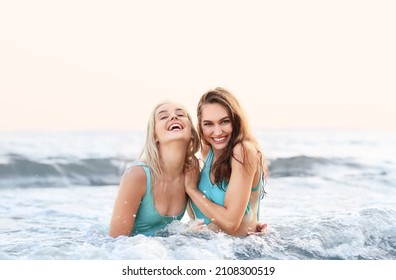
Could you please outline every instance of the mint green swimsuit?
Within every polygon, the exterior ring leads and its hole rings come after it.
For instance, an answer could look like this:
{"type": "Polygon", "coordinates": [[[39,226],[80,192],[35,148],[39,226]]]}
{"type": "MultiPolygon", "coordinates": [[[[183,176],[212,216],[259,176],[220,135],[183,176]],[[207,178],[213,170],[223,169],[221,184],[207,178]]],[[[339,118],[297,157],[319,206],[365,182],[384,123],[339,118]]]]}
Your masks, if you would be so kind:
{"type": "Polygon", "coordinates": [[[136,216],[134,226],[130,236],[141,234],[148,236],[155,236],[156,232],[162,229],[173,221],[176,220],[181,220],[185,212],[186,207],[179,215],[175,216],[164,216],[158,213],[155,207],[152,193],[151,180],[151,175],[148,166],[141,162],[136,162],[131,166],[142,166],[146,174],[146,191],[144,197],[143,197],[136,216]]]}
{"type": "MultiPolygon", "coordinates": [[[[225,192],[229,184],[223,181],[221,181],[222,189],[217,185],[212,183],[210,179],[210,172],[214,154],[212,149],[210,149],[203,170],[201,171],[199,183],[198,188],[209,200],[219,205],[224,206],[225,192]]],[[[199,219],[203,219],[205,224],[210,224],[211,220],[201,212],[195,204],[191,200],[191,206],[196,218],[199,219]]],[[[260,179],[256,187],[252,188],[252,192],[253,191],[261,190],[260,186],[263,184],[262,173],[260,170],[260,179]]],[[[245,211],[245,216],[251,208],[249,200],[247,207],[245,211]]],[[[258,216],[259,214],[259,208],[258,210],[258,216]]]]}

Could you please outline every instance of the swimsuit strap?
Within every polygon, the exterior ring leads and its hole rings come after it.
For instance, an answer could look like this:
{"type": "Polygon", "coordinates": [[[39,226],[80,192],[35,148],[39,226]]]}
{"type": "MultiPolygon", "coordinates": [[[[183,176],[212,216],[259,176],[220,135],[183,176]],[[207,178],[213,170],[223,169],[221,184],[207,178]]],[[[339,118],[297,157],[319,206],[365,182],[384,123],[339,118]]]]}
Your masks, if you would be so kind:
{"type": "Polygon", "coordinates": [[[209,175],[210,173],[210,171],[213,159],[214,153],[212,148],[211,148],[208,153],[207,157],[205,161],[205,164],[204,169],[209,171],[209,175]]]}
{"type": "Polygon", "coordinates": [[[252,189],[253,192],[257,191],[263,183],[263,174],[262,167],[260,164],[260,178],[258,184],[253,188],[252,189]]]}
{"type": "Polygon", "coordinates": [[[150,171],[148,166],[143,162],[142,162],[137,161],[132,164],[132,168],[134,166],[141,166],[144,170],[146,174],[146,181],[147,179],[146,186],[146,192],[149,193],[151,192],[151,176],[150,171]]]}

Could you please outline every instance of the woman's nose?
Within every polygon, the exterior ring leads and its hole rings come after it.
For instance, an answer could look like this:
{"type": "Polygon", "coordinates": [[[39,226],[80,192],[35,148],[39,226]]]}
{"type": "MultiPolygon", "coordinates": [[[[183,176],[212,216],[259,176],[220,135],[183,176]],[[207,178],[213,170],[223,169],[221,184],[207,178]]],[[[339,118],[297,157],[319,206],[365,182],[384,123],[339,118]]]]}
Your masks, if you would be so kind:
{"type": "Polygon", "coordinates": [[[214,135],[221,135],[222,133],[222,131],[221,126],[216,125],[214,128],[214,135]]]}
{"type": "Polygon", "coordinates": [[[171,116],[171,120],[175,119],[179,119],[178,118],[177,114],[175,114],[171,116]]]}

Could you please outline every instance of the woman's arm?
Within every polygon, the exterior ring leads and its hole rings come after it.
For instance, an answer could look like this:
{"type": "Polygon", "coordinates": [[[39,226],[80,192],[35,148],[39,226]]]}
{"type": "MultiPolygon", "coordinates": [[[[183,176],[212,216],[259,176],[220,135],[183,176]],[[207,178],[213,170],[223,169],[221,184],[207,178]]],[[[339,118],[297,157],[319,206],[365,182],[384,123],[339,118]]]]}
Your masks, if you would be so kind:
{"type": "Polygon", "coordinates": [[[188,199],[187,204],[187,213],[190,219],[195,219],[195,215],[193,211],[190,203],[190,199],[188,199]]]}
{"type": "Polygon", "coordinates": [[[110,226],[109,235],[113,237],[117,237],[121,235],[129,236],[133,228],[137,212],[141,201],[146,191],[146,176],[143,168],[139,166],[135,166],[128,169],[122,176],[117,196],[115,202],[111,219],[110,226]]]}
{"type": "Polygon", "coordinates": [[[240,226],[251,194],[251,187],[257,167],[256,153],[254,147],[247,142],[244,146],[246,151],[246,155],[244,158],[242,146],[239,143],[234,149],[234,155],[239,161],[233,158],[231,162],[232,172],[225,196],[224,206],[219,205],[206,198],[205,195],[198,190],[196,184],[186,184],[186,191],[189,196],[197,207],[210,219],[225,232],[232,234],[236,232],[240,226]]]}

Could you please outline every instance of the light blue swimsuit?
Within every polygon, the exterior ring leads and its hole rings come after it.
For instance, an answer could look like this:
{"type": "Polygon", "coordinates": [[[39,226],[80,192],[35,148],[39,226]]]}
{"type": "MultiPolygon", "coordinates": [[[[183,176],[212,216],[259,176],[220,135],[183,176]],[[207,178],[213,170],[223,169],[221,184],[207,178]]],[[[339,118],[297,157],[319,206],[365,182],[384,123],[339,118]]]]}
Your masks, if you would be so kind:
{"type": "Polygon", "coordinates": [[[155,236],[156,232],[162,229],[173,221],[176,220],[181,220],[185,212],[186,207],[179,215],[175,216],[164,216],[158,213],[155,207],[152,193],[151,180],[151,175],[148,166],[141,162],[135,162],[132,166],[142,166],[146,174],[146,192],[142,200],[136,215],[134,226],[130,236],[141,234],[148,236],[155,236]]]}
{"type": "MultiPolygon", "coordinates": [[[[223,190],[217,185],[212,183],[210,179],[210,172],[214,154],[212,149],[210,149],[203,170],[201,171],[199,183],[198,188],[209,200],[219,205],[224,206],[225,192],[229,184],[223,181],[221,182],[223,190]]],[[[196,218],[199,219],[203,219],[205,224],[211,223],[211,219],[210,219],[201,212],[195,204],[191,200],[191,206],[196,218]]],[[[256,187],[252,188],[252,192],[253,191],[261,190],[260,186],[263,184],[262,173],[260,169],[260,179],[256,187]]],[[[245,216],[251,208],[249,200],[247,207],[245,211],[245,216]]],[[[259,208],[258,213],[259,215],[259,208]]]]}

